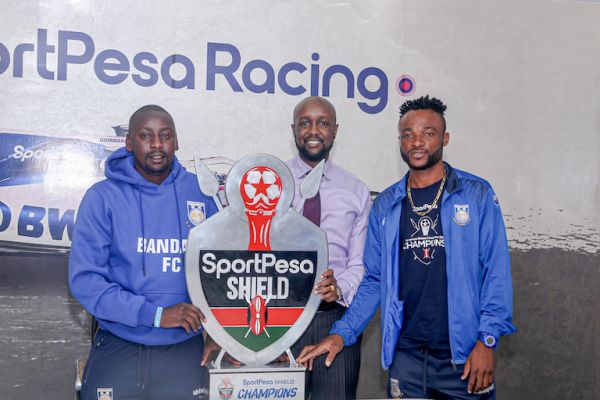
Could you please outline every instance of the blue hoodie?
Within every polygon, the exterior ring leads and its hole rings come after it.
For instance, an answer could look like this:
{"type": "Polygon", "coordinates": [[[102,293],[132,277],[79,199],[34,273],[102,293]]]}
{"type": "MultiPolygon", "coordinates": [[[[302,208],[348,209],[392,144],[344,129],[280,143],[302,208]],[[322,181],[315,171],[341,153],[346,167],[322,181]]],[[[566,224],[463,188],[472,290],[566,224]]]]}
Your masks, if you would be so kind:
{"type": "Polygon", "coordinates": [[[184,252],[189,229],[217,211],[214,201],[200,192],[196,176],[190,173],[174,158],[171,174],[159,185],[149,182],[134,169],[133,154],[122,148],[112,154],[106,161],[106,179],[95,184],[86,193],[79,207],[69,261],[69,284],[74,297],[98,320],[100,327],[126,340],[147,345],[166,345],[182,342],[195,335],[186,333],[183,328],[153,328],[154,317],[158,306],[166,307],[190,300],[186,285],[184,266],[184,252]]]}

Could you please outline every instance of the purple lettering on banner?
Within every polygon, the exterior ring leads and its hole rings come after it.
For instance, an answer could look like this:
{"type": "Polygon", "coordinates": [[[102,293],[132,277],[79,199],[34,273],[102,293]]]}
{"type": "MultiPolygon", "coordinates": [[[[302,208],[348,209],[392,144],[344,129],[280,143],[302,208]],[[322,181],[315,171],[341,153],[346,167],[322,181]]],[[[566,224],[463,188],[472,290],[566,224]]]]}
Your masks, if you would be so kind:
{"type": "Polygon", "coordinates": [[[267,62],[263,60],[252,60],[245,66],[242,72],[242,76],[243,82],[246,88],[251,91],[255,93],[274,93],[275,89],[274,84],[275,79],[275,74],[272,66],[267,62]],[[261,84],[257,84],[252,81],[251,75],[253,70],[262,70],[266,73],[266,78],[265,82],[261,84]]]}
{"type": "Polygon", "coordinates": [[[388,97],[388,80],[386,75],[380,68],[370,67],[361,71],[358,78],[357,85],[360,94],[367,99],[372,100],[380,100],[377,104],[372,106],[362,102],[358,102],[359,108],[363,111],[370,114],[376,114],[382,111],[386,108],[388,97]],[[379,88],[374,91],[369,91],[365,82],[371,75],[377,78],[380,84],[379,88]]]}
{"type": "Polygon", "coordinates": [[[16,46],[14,51],[13,62],[13,77],[23,77],[23,60],[25,52],[34,52],[34,45],[30,43],[23,43],[16,46]]]}
{"type": "Polygon", "coordinates": [[[306,92],[306,88],[301,85],[295,86],[290,86],[287,80],[287,76],[290,71],[295,71],[301,74],[308,69],[300,63],[296,62],[290,62],[282,66],[278,74],[278,83],[284,93],[291,95],[298,95],[302,94],[306,92]]]}
{"type": "Polygon", "coordinates": [[[67,68],[68,64],[85,64],[91,60],[95,51],[95,46],[91,37],[85,33],[70,31],[59,31],[58,36],[58,51],[57,74],[57,80],[67,80],[67,68]],[[73,41],[78,41],[83,44],[84,50],[82,54],[75,55],[73,54],[69,54],[69,42],[73,41]]]}
{"type": "Polygon", "coordinates": [[[37,69],[38,73],[42,78],[50,80],[54,80],[54,72],[47,69],[47,54],[55,54],[55,45],[49,45],[47,39],[47,29],[38,29],[37,58],[37,69]]]}
{"type": "Polygon", "coordinates": [[[161,76],[164,82],[169,86],[176,89],[185,88],[194,89],[195,85],[195,69],[193,63],[188,57],[179,54],[175,54],[166,58],[163,62],[161,68],[161,76]],[[170,74],[172,64],[173,65],[177,63],[183,65],[186,71],[185,76],[179,80],[174,80],[170,74]]]}
{"type": "MultiPolygon", "coordinates": [[[[333,85],[345,84],[345,97],[352,100],[359,93],[363,100],[356,103],[364,113],[376,114],[384,110],[388,102],[388,78],[384,71],[375,67],[366,67],[357,74],[349,67],[340,63],[327,66],[321,76],[320,53],[311,53],[311,63],[306,65],[296,61],[284,63],[279,69],[267,60],[256,58],[243,64],[240,51],[235,45],[228,43],[207,42],[205,90],[215,91],[217,76],[224,78],[222,82],[234,92],[276,93],[278,89],[285,94],[296,96],[309,92],[313,96],[330,97],[333,85]],[[341,80],[335,75],[342,75],[341,80]]],[[[0,74],[5,73],[12,64],[12,77],[21,78],[26,74],[24,66],[30,53],[36,53],[37,72],[42,79],[64,81],[68,79],[68,69],[75,65],[84,65],[91,62],[96,76],[103,84],[119,85],[131,77],[132,82],[141,87],[155,86],[159,80],[172,89],[196,89],[196,66],[190,57],[180,54],[171,54],[160,61],[156,55],[147,51],[137,52],[133,58],[116,49],[107,49],[95,54],[96,46],[92,37],[84,32],[58,30],[58,45],[48,44],[48,30],[37,28],[37,43],[19,43],[12,51],[0,42],[0,74]],[[55,72],[48,64],[48,54],[55,54],[57,59],[55,72]],[[181,69],[184,75],[179,78],[181,69]]]]}
{"type": "Polygon", "coordinates": [[[107,74],[107,71],[125,72],[129,72],[130,66],[126,55],[116,50],[108,49],[99,53],[94,62],[94,69],[97,77],[103,82],[112,85],[118,84],[124,81],[128,75],[127,73],[119,73],[112,75],[107,74]],[[116,61],[110,61],[111,59],[116,61]]]}
{"type": "Polygon", "coordinates": [[[0,44],[0,75],[6,71],[10,65],[10,53],[8,49],[1,43],[0,44]]]}
{"type": "MultiPolygon", "coordinates": [[[[313,96],[318,96],[319,92],[319,64],[311,64],[311,88],[310,95],[313,96]]],[[[314,62],[318,61],[320,57],[318,53],[313,53],[311,57],[314,62]]]]}
{"type": "Polygon", "coordinates": [[[330,90],[330,82],[331,78],[334,74],[338,73],[342,75],[346,78],[347,86],[347,98],[354,98],[354,76],[352,72],[349,68],[342,65],[333,65],[325,70],[323,77],[323,90],[322,92],[323,96],[329,96],[330,90]]]}
{"type": "Polygon", "coordinates": [[[233,74],[239,67],[241,62],[239,50],[234,46],[230,44],[218,43],[210,43],[209,41],[207,48],[207,70],[206,90],[215,90],[215,76],[219,74],[223,75],[232,89],[236,92],[243,92],[243,91],[233,74]],[[217,66],[216,63],[217,52],[223,52],[228,53],[231,57],[231,62],[229,65],[221,66],[217,66]]]}
{"type": "Polygon", "coordinates": [[[148,87],[152,86],[156,84],[158,80],[158,75],[157,71],[150,66],[144,63],[145,60],[149,64],[157,64],[158,62],[157,58],[154,54],[147,52],[140,52],[134,56],[133,64],[135,69],[141,73],[146,74],[147,78],[142,77],[142,75],[138,74],[133,74],[132,77],[133,81],[140,86],[144,87],[148,87]]]}

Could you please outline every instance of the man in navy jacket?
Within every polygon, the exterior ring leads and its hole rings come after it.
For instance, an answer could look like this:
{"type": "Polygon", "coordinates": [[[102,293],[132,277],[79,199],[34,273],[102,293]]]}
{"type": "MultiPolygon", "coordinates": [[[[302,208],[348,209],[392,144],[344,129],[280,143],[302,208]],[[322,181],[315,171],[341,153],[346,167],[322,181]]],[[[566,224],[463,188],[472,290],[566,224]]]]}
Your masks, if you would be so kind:
{"type": "Polygon", "coordinates": [[[506,233],[498,200],[488,182],[471,174],[455,169],[442,161],[443,148],[449,141],[444,114],[446,107],[440,100],[426,96],[405,102],[400,108],[399,135],[401,155],[410,170],[404,178],[380,194],[372,206],[364,254],[365,276],[350,307],[342,319],[335,324],[328,337],[315,346],[307,346],[297,360],[310,366],[314,357],[328,352],[326,364],[331,364],[339,351],[345,346],[351,346],[381,304],[382,318],[382,345],[381,360],[384,368],[390,368],[389,395],[394,398],[411,397],[482,399],[495,398],[494,371],[495,365],[494,352],[500,337],[517,331],[512,324],[512,282],[506,233]]]}

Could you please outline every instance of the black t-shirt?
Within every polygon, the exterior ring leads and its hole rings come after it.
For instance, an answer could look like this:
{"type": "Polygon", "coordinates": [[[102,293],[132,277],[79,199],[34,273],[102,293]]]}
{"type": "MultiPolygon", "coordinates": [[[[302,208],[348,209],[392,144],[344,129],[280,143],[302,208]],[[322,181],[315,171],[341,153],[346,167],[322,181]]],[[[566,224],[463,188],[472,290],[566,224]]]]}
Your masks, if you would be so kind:
{"type": "MultiPolygon", "coordinates": [[[[400,247],[400,299],[404,301],[404,313],[403,326],[398,342],[397,348],[412,348],[424,346],[434,349],[449,349],[446,259],[445,248],[440,216],[441,195],[434,208],[422,217],[413,210],[407,196],[403,201],[400,223],[401,234],[400,247]]],[[[411,188],[412,199],[418,212],[422,213],[430,209],[440,187],[441,180],[425,188],[416,189],[411,188]]]]}

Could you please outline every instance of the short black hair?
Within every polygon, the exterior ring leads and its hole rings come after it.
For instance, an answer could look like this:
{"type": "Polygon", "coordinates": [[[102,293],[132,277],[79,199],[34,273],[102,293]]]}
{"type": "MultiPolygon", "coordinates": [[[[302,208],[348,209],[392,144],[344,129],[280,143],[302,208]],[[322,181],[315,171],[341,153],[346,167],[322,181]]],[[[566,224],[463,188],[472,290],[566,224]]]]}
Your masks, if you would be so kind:
{"type": "Polygon", "coordinates": [[[153,112],[151,111],[166,113],[169,118],[173,126],[175,126],[173,119],[169,112],[167,112],[163,107],[153,104],[143,106],[134,112],[131,116],[129,120],[128,131],[128,136],[132,132],[132,128],[139,118],[143,115],[148,112],[153,112]]]}
{"type": "Polygon", "coordinates": [[[435,112],[440,115],[443,121],[444,127],[444,132],[446,129],[446,121],[444,116],[446,111],[447,107],[440,99],[433,97],[430,98],[429,95],[425,95],[416,99],[410,100],[405,101],[400,107],[400,120],[407,112],[415,110],[431,110],[435,112]]]}

